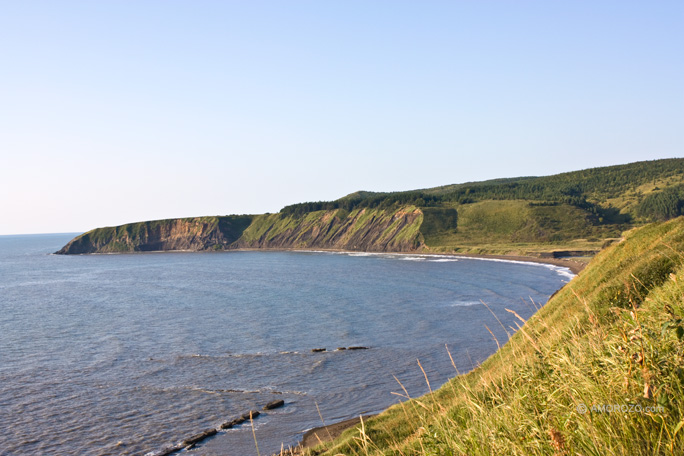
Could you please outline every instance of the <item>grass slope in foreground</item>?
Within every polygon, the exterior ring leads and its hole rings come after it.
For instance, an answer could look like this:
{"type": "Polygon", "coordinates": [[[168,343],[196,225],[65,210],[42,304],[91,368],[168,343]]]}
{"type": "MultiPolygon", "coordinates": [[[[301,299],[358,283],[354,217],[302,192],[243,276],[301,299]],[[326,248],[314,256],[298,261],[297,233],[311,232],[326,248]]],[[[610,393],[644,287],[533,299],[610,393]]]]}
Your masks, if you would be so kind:
{"type": "Polygon", "coordinates": [[[665,223],[648,225],[627,233],[625,240],[603,251],[577,276],[521,327],[499,351],[470,373],[456,377],[433,393],[395,405],[383,413],[346,432],[335,441],[304,452],[311,455],[493,455],[497,454],[524,455],[574,454],[581,455],[677,455],[684,454],[684,219],[680,218],[665,223]],[[627,406],[627,411],[599,411],[602,405],[627,406]]]}

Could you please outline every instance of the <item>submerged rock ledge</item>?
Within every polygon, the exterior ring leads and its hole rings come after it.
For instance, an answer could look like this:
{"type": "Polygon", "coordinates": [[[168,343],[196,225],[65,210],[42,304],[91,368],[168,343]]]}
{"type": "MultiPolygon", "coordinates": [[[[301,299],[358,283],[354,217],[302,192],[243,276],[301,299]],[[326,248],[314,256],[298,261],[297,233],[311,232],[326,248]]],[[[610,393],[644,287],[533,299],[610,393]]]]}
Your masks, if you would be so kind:
{"type": "MultiPolygon", "coordinates": [[[[198,444],[216,435],[221,431],[232,428],[254,419],[261,415],[261,412],[257,410],[250,410],[233,419],[226,421],[214,428],[209,428],[182,440],[173,445],[167,446],[159,450],[146,453],[146,456],[168,456],[180,451],[194,448],[198,444]]],[[[285,400],[276,400],[270,402],[263,406],[263,410],[272,410],[285,406],[285,400]]]]}

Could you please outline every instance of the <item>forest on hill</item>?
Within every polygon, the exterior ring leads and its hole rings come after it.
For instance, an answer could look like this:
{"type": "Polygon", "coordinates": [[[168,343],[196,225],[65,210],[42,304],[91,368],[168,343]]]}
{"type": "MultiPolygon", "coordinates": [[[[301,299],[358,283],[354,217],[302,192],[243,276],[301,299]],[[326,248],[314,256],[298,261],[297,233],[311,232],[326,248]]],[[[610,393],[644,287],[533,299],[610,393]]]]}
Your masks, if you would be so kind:
{"type": "Polygon", "coordinates": [[[305,202],[284,207],[280,213],[284,215],[300,215],[315,211],[341,209],[349,211],[359,208],[387,208],[399,205],[413,205],[419,207],[433,207],[463,205],[489,200],[521,200],[547,204],[565,204],[585,210],[595,215],[598,223],[628,223],[642,221],[666,220],[681,215],[684,208],[684,158],[637,162],[623,165],[595,168],[541,177],[520,177],[450,185],[419,190],[385,193],[357,192],[334,201],[305,202]]]}

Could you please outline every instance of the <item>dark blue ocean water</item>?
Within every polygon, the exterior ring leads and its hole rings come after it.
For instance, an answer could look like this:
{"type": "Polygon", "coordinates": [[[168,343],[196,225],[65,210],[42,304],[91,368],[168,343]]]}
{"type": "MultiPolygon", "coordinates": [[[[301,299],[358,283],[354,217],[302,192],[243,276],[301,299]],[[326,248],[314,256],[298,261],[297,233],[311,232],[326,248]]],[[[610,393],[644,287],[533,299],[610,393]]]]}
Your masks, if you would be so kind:
{"type": "MultiPolygon", "coordinates": [[[[383,409],[399,400],[400,382],[413,397],[427,392],[427,385],[416,360],[420,360],[434,389],[456,374],[444,345],[448,346],[460,372],[468,371],[494,352],[497,346],[485,325],[503,342],[507,335],[481,301],[485,302],[508,328],[517,321],[507,308],[527,318],[572,276],[568,270],[551,266],[447,257],[300,252],[163,253],[73,256],[50,255],[70,239],[72,235],[0,236],[0,454],[37,455],[137,455],[155,451],[275,399],[284,399],[287,406],[263,414],[253,422],[262,456],[297,442],[304,430],[322,425],[316,404],[326,424],[383,409]],[[335,351],[336,347],[367,346],[369,350],[335,351]],[[313,348],[326,348],[328,352],[312,353],[313,348]]],[[[223,432],[194,449],[192,454],[256,455],[251,425],[247,424],[223,432]]]]}

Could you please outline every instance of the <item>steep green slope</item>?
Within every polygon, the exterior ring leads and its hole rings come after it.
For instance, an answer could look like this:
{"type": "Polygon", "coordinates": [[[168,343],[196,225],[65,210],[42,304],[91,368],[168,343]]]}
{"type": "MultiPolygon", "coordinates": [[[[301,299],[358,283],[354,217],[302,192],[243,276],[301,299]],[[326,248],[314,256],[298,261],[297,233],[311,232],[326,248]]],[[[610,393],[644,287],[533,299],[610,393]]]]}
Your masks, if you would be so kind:
{"type": "Polygon", "coordinates": [[[423,213],[413,205],[396,209],[359,209],[349,212],[341,210],[311,212],[302,216],[284,216],[280,214],[257,216],[254,221],[244,232],[236,246],[243,248],[318,248],[375,251],[415,251],[422,247],[423,241],[419,229],[423,219],[423,213]]]}
{"type": "Polygon", "coordinates": [[[456,377],[432,394],[402,403],[348,431],[340,439],[306,453],[332,455],[549,455],[553,454],[604,455],[684,455],[684,246],[684,217],[664,223],[648,225],[628,233],[625,240],[602,251],[588,266],[521,327],[499,351],[470,373],[456,377]]]}

